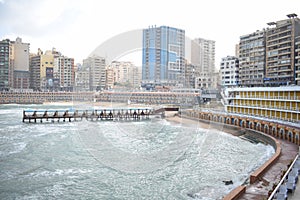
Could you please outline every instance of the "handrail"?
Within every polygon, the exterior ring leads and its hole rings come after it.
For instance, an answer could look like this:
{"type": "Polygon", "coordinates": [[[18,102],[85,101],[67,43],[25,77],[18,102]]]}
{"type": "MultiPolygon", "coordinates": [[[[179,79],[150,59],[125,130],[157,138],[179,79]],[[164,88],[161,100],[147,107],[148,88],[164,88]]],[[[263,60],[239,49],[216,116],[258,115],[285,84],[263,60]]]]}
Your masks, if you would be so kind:
{"type": "Polygon", "coordinates": [[[293,162],[286,172],[282,179],[280,181],[276,188],[275,188],[268,199],[268,200],[272,200],[279,188],[282,184],[288,175],[289,173],[292,169],[299,156],[299,154],[297,154],[293,162]]]}

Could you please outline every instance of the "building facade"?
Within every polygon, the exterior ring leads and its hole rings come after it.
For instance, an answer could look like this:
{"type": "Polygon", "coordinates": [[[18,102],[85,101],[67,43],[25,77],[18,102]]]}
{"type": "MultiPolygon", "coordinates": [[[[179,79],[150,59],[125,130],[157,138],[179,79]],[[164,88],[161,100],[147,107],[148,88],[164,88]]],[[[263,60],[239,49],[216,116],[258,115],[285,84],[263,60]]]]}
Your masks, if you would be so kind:
{"type": "Polygon", "coordinates": [[[234,87],[238,86],[239,82],[239,61],[237,57],[233,56],[228,56],[224,58],[222,58],[220,65],[220,71],[221,85],[224,87],[234,87]]]}
{"type": "Polygon", "coordinates": [[[215,72],[215,41],[201,38],[197,38],[192,41],[191,46],[191,63],[196,66],[197,66],[196,70],[199,72],[204,73],[208,73],[210,74],[215,72]]]}
{"type": "Polygon", "coordinates": [[[20,90],[26,89],[24,90],[29,89],[30,83],[29,62],[29,48],[30,44],[28,43],[23,43],[21,38],[17,37],[19,38],[16,38],[16,41],[11,41],[12,50],[13,62],[13,67],[14,71],[13,76],[13,88],[16,89],[22,89],[20,90]]]}
{"type": "MultiPolygon", "coordinates": [[[[73,91],[75,84],[75,77],[74,62],[74,58],[69,58],[66,56],[61,56],[63,55],[54,58],[53,76],[54,80],[58,80],[59,85],[60,89],[58,90],[67,91],[73,91]]],[[[48,73],[51,75],[51,72],[48,73]]]]}
{"type": "Polygon", "coordinates": [[[0,91],[5,90],[9,90],[13,85],[13,71],[12,54],[11,43],[9,39],[5,39],[5,40],[0,41],[0,91]]]}
{"type": "Polygon", "coordinates": [[[297,38],[296,36],[295,43],[295,79],[296,83],[295,84],[299,86],[300,86],[300,36],[298,36],[297,38]]]}
{"type": "Polygon", "coordinates": [[[265,45],[266,35],[265,30],[261,31],[257,31],[251,34],[248,34],[240,37],[239,50],[239,84],[242,86],[252,87],[259,86],[264,86],[265,62],[265,45]]]}
{"type": "Polygon", "coordinates": [[[135,66],[132,62],[126,61],[113,61],[109,67],[108,69],[112,68],[113,70],[113,79],[114,85],[119,85],[126,86],[132,88],[138,88],[141,86],[142,76],[142,72],[141,67],[135,66]]]}
{"type": "Polygon", "coordinates": [[[274,23],[267,23],[271,25],[275,25],[275,27],[271,28],[266,31],[266,76],[265,81],[267,85],[275,86],[293,84],[295,83],[294,73],[295,71],[294,67],[295,65],[295,38],[300,35],[300,20],[294,15],[288,15],[289,19],[281,20],[274,23]]]}
{"type": "Polygon", "coordinates": [[[287,86],[283,87],[263,87],[241,88],[232,88],[228,89],[228,100],[229,104],[226,106],[227,112],[232,113],[255,116],[260,117],[266,117],[266,118],[282,120],[295,122],[299,122],[300,118],[300,87],[294,86],[287,86]]]}
{"type": "Polygon", "coordinates": [[[82,66],[84,70],[88,70],[89,72],[89,90],[92,91],[100,90],[105,89],[106,85],[106,62],[105,58],[95,55],[94,56],[88,57],[89,58],[83,60],[83,66],[82,66]]]}
{"type": "Polygon", "coordinates": [[[212,73],[207,73],[203,72],[205,73],[200,73],[195,79],[195,89],[214,89],[218,88],[219,77],[219,73],[218,72],[212,73]]]}
{"type": "Polygon", "coordinates": [[[143,30],[143,48],[142,75],[142,79],[144,83],[155,83],[165,85],[171,85],[175,86],[178,84],[182,84],[185,64],[184,58],[185,56],[185,31],[183,30],[166,26],[161,26],[159,27],[151,27],[143,30]]]}

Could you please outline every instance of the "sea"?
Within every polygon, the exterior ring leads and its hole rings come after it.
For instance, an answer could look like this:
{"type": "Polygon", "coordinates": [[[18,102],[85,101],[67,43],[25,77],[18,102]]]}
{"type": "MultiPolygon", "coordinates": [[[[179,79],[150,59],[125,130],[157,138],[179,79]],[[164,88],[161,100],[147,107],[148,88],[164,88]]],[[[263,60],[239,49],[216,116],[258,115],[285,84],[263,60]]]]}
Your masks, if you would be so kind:
{"type": "Polygon", "coordinates": [[[19,199],[136,199],[199,199],[206,200],[221,199],[233,189],[242,184],[248,182],[249,175],[270,158],[275,153],[272,146],[259,143],[253,143],[212,128],[204,128],[196,123],[192,125],[170,121],[156,117],[139,121],[89,121],[85,120],[73,122],[51,121],[40,123],[22,123],[22,116],[23,110],[76,109],[76,106],[62,105],[24,105],[12,104],[0,106],[0,200],[19,199]],[[227,185],[222,181],[232,180],[233,184],[227,185]]]}

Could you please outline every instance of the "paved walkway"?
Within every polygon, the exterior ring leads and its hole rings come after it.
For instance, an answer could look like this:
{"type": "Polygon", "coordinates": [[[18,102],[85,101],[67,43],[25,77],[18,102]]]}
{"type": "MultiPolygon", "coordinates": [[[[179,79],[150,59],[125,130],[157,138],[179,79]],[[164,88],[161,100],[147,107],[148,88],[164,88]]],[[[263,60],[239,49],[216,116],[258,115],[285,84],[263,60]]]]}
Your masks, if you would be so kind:
{"type": "Polygon", "coordinates": [[[296,191],[295,189],[294,193],[289,193],[288,198],[288,200],[299,200],[300,198],[300,180],[299,180],[296,186],[296,191]]]}
{"type": "MultiPolygon", "coordinates": [[[[290,142],[277,139],[280,143],[282,149],[281,154],[279,158],[268,170],[262,177],[260,180],[253,184],[249,185],[246,189],[246,193],[242,195],[239,199],[246,200],[256,200],[267,199],[268,197],[268,193],[272,188],[275,183],[279,183],[281,179],[282,171],[286,170],[289,168],[287,167],[294,159],[298,153],[298,145],[296,145],[290,142]]],[[[294,196],[295,196],[295,200],[299,200],[300,199],[298,195],[298,192],[300,196],[300,185],[297,191],[296,189],[294,196]]],[[[297,184],[299,185],[300,180],[297,184]]]]}

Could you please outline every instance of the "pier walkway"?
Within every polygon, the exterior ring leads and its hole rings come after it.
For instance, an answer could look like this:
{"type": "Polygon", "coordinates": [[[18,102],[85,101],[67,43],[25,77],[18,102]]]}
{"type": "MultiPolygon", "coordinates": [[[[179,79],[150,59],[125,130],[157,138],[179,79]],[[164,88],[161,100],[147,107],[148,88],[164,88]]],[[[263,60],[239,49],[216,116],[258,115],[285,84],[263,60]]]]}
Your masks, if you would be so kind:
{"type": "Polygon", "coordinates": [[[67,110],[23,110],[23,122],[32,122],[36,123],[38,121],[42,122],[46,120],[46,121],[50,120],[53,122],[62,120],[64,123],[67,119],[69,122],[74,121],[85,119],[93,121],[94,120],[126,120],[135,119],[133,120],[141,119],[145,119],[149,118],[149,116],[153,114],[153,109],[149,108],[109,108],[107,109],[83,110],[75,110],[71,109],[67,110]]]}
{"type": "Polygon", "coordinates": [[[23,122],[27,122],[31,123],[32,122],[37,123],[38,121],[42,122],[51,120],[51,122],[55,122],[55,121],[59,122],[61,119],[64,123],[66,120],[70,122],[75,121],[85,119],[93,121],[94,120],[133,120],[148,119],[152,115],[157,115],[164,116],[166,111],[177,111],[180,109],[173,107],[159,108],[155,110],[152,108],[148,108],[143,107],[139,108],[108,108],[89,110],[77,110],[73,109],[63,110],[23,110],[23,122]]]}

